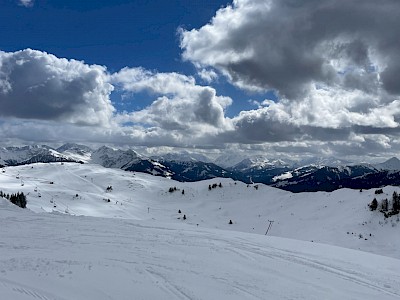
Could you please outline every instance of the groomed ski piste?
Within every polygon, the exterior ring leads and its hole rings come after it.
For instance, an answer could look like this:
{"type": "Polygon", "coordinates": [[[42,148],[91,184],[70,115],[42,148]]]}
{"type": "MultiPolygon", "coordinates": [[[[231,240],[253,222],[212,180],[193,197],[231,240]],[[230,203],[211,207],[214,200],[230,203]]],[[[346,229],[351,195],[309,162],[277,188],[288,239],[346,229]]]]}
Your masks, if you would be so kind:
{"type": "Polygon", "coordinates": [[[256,299],[400,299],[400,223],[396,215],[386,220],[379,211],[370,212],[367,205],[375,196],[379,199],[390,198],[396,187],[385,187],[383,195],[375,195],[373,190],[356,191],[344,189],[329,193],[305,193],[295,194],[262,185],[250,185],[221,178],[193,183],[181,183],[160,177],[105,168],[94,164],[55,163],[8,167],[0,175],[0,190],[7,193],[24,192],[27,196],[27,209],[22,209],[0,198],[0,299],[256,299]],[[266,236],[269,221],[274,221],[266,236]]]}

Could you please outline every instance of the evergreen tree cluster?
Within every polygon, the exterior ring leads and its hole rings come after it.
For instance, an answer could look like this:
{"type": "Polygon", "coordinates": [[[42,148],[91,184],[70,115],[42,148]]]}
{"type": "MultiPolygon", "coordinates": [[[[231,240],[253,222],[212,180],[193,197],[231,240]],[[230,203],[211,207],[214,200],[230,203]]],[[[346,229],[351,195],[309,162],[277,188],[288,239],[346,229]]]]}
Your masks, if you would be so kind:
{"type": "MultiPolygon", "coordinates": [[[[394,190],[392,197],[391,201],[390,201],[386,198],[381,200],[379,204],[378,200],[375,197],[369,205],[368,205],[371,211],[377,210],[379,207],[381,212],[384,214],[385,218],[389,217],[393,215],[399,214],[400,210],[400,198],[399,194],[395,191],[394,190]]],[[[381,194],[380,191],[378,194],[381,194]]],[[[376,192],[374,193],[377,194],[376,192]]]]}
{"type": "Polygon", "coordinates": [[[222,183],[220,182],[219,184],[215,183],[211,185],[211,183],[208,187],[208,190],[210,190],[214,189],[218,187],[222,188],[222,183]]]}
{"type": "MultiPolygon", "coordinates": [[[[169,193],[174,193],[172,192],[180,191],[180,189],[178,189],[175,185],[174,187],[170,187],[168,190],[169,193]]],[[[181,194],[183,195],[185,194],[185,190],[183,189],[182,188],[181,194]]]]}
{"type": "Polygon", "coordinates": [[[2,192],[4,191],[0,191],[0,197],[6,198],[7,199],[12,203],[22,208],[26,208],[26,206],[27,202],[26,197],[23,192],[18,192],[15,194],[7,194],[2,192]]]}
{"type": "Polygon", "coordinates": [[[176,190],[177,192],[177,188],[175,187],[170,187],[168,191],[171,193],[175,192],[176,190]]]}

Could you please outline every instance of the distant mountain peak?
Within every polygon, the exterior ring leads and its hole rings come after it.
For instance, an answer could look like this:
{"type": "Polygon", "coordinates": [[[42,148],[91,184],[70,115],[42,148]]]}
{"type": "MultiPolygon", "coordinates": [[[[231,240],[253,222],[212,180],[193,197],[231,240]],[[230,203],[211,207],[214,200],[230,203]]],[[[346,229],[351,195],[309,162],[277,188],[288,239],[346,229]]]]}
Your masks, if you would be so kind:
{"type": "Polygon", "coordinates": [[[56,149],[57,151],[61,153],[69,150],[78,151],[82,151],[91,152],[92,150],[91,148],[87,146],[74,143],[66,143],[56,149]]]}
{"type": "Polygon", "coordinates": [[[270,159],[266,157],[259,155],[255,156],[254,156],[247,158],[244,159],[234,166],[233,165],[233,169],[243,171],[251,169],[265,169],[280,168],[289,166],[290,164],[287,163],[280,159],[270,159]]]}
{"type": "Polygon", "coordinates": [[[400,163],[400,161],[397,157],[393,157],[389,159],[386,161],[386,163],[391,162],[400,163]]]}
{"type": "Polygon", "coordinates": [[[116,168],[125,168],[134,163],[138,160],[142,158],[137,152],[131,149],[125,151],[119,149],[115,149],[105,146],[103,146],[98,149],[92,153],[91,158],[91,162],[94,163],[99,164],[105,167],[116,168]]]}
{"type": "Polygon", "coordinates": [[[376,164],[375,167],[376,168],[380,170],[400,170],[400,161],[397,157],[393,157],[389,159],[382,163],[376,164]]]}
{"type": "Polygon", "coordinates": [[[185,162],[191,162],[189,161],[196,162],[210,162],[210,159],[204,155],[203,154],[193,153],[190,152],[185,150],[181,150],[183,151],[166,153],[161,155],[154,156],[150,157],[155,160],[160,160],[164,161],[166,160],[170,161],[185,162]]]}

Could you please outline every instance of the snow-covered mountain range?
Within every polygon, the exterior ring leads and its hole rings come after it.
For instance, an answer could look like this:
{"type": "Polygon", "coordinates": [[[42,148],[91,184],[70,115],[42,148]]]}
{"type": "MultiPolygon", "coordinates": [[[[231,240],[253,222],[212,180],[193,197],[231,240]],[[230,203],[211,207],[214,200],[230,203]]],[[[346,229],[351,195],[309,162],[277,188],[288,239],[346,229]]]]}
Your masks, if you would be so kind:
{"type": "Polygon", "coordinates": [[[27,164],[38,162],[70,162],[93,163],[109,168],[117,168],[129,171],[141,172],[174,179],[180,181],[199,181],[218,177],[230,178],[248,183],[262,183],[295,192],[314,191],[332,191],[344,187],[357,189],[379,187],[385,185],[395,185],[400,184],[400,160],[394,157],[380,164],[352,164],[343,160],[332,158],[315,158],[313,164],[308,164],[311,160],[304,161],[300,166],[299,162],[268,158],[264,156],[243,157],[239,155],[230,154],[218,157],[213,160],[201,154],[193,154],[187,151],[148,157],[142,155],[131,149],[123,150],[103,146],[95,150],[83,145],[73,144],[66,144],[54,149],[45,145],[0,148],[0,166],[11,166],[27,164]]]}
{"type": "Polygon", "coordinates": [[[11,166],[27,164],[39,162],[78,162],[67,154],[63,154],[55,149],[52,148],[45,145],[33,145],[35,146],[13,147],[6,147],[0,148],[0,166],[11,166]]]}

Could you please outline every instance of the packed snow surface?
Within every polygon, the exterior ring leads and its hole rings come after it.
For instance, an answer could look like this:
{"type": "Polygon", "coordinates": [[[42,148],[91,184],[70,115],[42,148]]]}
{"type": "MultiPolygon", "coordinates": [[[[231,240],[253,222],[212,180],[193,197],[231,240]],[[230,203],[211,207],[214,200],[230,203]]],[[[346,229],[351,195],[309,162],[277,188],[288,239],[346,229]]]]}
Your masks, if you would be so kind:
{"type": "MultiPolygon", "coordinates": [[[[373,190],[367,191],[338,190],[332,193],[312,193],[294,194],[262,185],[247,185],[227,179],[218,179],[193,183],[179,183],[164,178],[89,165],[53,163],[14,167],[9,167],[0,173],[0,190],[8,193],[22,191],[27,195],[28,209],[23,210],[0,198],[0,299],[237,299],[400,299],[400,243],[398,237],[399,224],[395,217],[385,220],[381,213],[368,211],[367,204],[376,196],[373,190]],[[264,236],[269,220],[275,221],[268,235],[264,236]],[[208,185],[221,182],[222,186],[209,190],[208,185]],[[177,191],[169,192],[169,187],[176,187],[177,191]],[[105,192],[110,185],[113,190],[105,192]]],[[[380,197],[389,197],[396,188],[388,186],[380,197]]]]}

